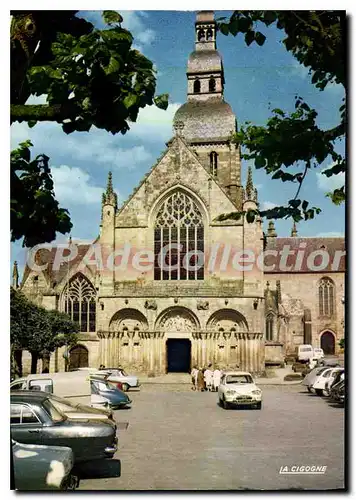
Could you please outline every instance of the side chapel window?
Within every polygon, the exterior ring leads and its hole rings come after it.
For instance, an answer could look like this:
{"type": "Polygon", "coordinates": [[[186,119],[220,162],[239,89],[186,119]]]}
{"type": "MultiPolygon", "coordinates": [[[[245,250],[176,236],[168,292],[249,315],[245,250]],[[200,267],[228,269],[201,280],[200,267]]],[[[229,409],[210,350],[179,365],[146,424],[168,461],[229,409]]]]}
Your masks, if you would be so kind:
{"type": "Polygon", "coordinates": [[[64,311],[71,317],[72,321],[79,323],[81,333],[82,332],[95,332],[96,328],[96,293],[94,288],[88,280],[83,275],[79,274],[72,279],[66,287],[63,297],[64,307],[64,311]]]}
{"type": "Polygon", "coordinates": [[[320,316],[332,316],[334,313],[334,308],[335,286],[331,279],[326,277],[321,280],[319,284],[319,312],[320,316]]]}

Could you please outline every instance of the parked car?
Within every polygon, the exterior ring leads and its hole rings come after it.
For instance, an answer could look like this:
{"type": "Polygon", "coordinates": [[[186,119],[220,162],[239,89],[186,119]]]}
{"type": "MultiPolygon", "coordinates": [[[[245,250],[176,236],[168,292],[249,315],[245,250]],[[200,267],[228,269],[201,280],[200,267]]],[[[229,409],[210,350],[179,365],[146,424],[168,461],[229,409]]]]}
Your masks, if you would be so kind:
{"type": "Polygon", "coordinates": [[[120,368],[107,368],[98,370],[97,375],[101,376],[105,376],[106,380],[107,380],[113,383],[122,383],[122,390],[126,392],[131,388],[139,388],[140,384],[138,377],[127,374],[124,369],[120,368]]]}
{"type": "Polygon", "coordinates": [[[84,371],[76,371],[74,372],[61,372],[42,374],[31,374],[26,377],[19,378],[10,384],[10,391],[26,390],[37,391],[44,391],[67,399],[75,404],[89,405],[93,407],[105,409],[108,401],[97,394],[93,394],[91,390],[90,377],[90,372],[84,371]]]}
{"type": "Polygon", "coordinates": [[[333,385],[330,390],[330,400],[341,404],[344,404],[345,396],[345,380],[340,380],[338,383],[333,385]]]}
{"type": "Polygon", "coordinates": [[[339,382],[344,380],[344,369],[341,369],[333,373],[329,380],[325,383],[325,388],[324,395],[325,395],[329,396],[332,388],[334,385],[339,383],[339,382]]]}
{"type": "Polygon", "coordinates": [[[108,407],[112,409],[116,409],[123,408],[129,406],[132,402],[125,392],[120,390],[112,383],[105,379],[95,378],[91,377],[91,389],[94,394],[98,394],[101,398],[105,398],[107,402],[108,407]]]}
{"type": "Polygon", "coordinates": [[[313,351],[314,351],[313,358],[317,359],[321,359],[324,358],[324,352],[322,348],[314,348],[313,351]]]}
{"type": "Polygon", "coordinates": [[[296,347],[296,355],[297,361],[303,363],[307,363],[310,359],[314,357],[314,350],[312,346],[313,345],[306,344],[302,344],[296,347]]]}
{"type": "Polygon", "coordinates": [[[74,462],[73,453],[69,447],[57,446],[50,446],[18,443],[12,439],[11,449],[12,457],[12,464],[14,476],[14,489],[22,491],[47,490],[75,490],[79,483],[79,478],[73,474],[73,466],[74,462]]]}
{"type": "Polygon", "coordinates": [[[326,391],[326,383],[329,382],[333,381],[333,376],[339,371],[344,369],[339,367],[337,368],[328,368],[321,373],[316,379],[313,384],[313,390],[314,388],[316,394],[320,396],[325,395],[327,396],[328,394],[326,391]]]}
{"type": "Polygon", "coordinates": [[[51,395],[51,402],[59,411],[64,413],[69,418],[78,420],[97,419],[104,421],[108,419],[115,423],[113,411],[109,408],[96,408],[89,406],[78,404],[73,402],[68,399],[61,398],[55,395],[51,395]]]}
{"type": "Polygon", "coordinates": [[[255,407],[258,409],[262,409],[262,391],[256,386],[250,373],[239,371],[228,371],[223,374],[218,389],[218,396],[220,405],[227,409],[232,406],[242,406],[246,405],[255,407]]]}
{"type": "Polygon", "coordinates": [[[309,392],[314,392],[313,385],[316,379],[325,371],[330,367],[327,366],[317,366],[308,373],[304,378],[302,382],[302,385],[306,386],[309,392]]]}
{"type": "Polygon", "coordinates": [[[64,446],[72,449],[75,463],[103,458],[112,458],[117,450],[116,424],[108,419],[104,420],[92,418],[84,420],[69,418],[56,406],[56,402],[48,392],[36,391],[19,391],[11,393],[11,405],[10,409],[11,415],[11,431],[13,439],[24,444],[38,444],[52,446],[64,446]]]}

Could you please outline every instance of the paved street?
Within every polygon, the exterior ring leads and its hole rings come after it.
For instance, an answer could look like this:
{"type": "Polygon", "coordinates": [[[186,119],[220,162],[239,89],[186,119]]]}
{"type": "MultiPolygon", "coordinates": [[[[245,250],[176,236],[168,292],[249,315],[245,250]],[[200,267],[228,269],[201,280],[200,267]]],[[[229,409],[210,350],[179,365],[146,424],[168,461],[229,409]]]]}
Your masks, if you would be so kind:
{"type": "Polygon", "coordinates": [[[104,461],[86,468],[80,486],[81,490],[178,490],[299,489],[328,489],[343,488],[343,443],[344,409],[330,405],[323,399],[307,393],[300,385],[263,387],[264,399],[262,410],[224,410],[217,406],[217,393],[197,393],[190,391],[188,387],[151,385],[143,387],[140,392],[129,392],[133,402],[132,409],[115,412],[117,422],[129,422],[128,430],[119,430],[119,449],[114,461],[104,461]],[[324,475],[279,475],[281,466],[304,465],[328,466],[324,475]]]}

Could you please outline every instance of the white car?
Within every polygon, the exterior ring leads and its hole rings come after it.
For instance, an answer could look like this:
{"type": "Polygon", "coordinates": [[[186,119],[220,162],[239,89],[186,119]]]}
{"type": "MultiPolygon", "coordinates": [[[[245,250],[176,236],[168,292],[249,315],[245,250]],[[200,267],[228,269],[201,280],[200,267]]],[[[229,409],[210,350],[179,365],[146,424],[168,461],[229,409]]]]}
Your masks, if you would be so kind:
{"type": "Polygon", "coordinates": [[[328,382],[329,382],[333,381],[334,377],[337,373],[339,370],[343,371],[344,369],[340,367],[336,368],[330,368],[324,371],[317,377],[313,384],[313,390],[314,388],[316,394],[320,396],[324,395],[328,395],[326,388],[327,381],[328,382]]]}
{"type": "Polygon", "coordinates": [[[103,377],[106,380],[113,383],[120,383],[123,391],[127,391],[131,388],[137,388],[141,385],[137,376],[129,375],[126,373],[124,369],[120,368],[105,368],[96,372],[95,376],[103,377]]]}
{"type": "Polygon", "coordinates": [[[324,352],[322,348],[314,348],[313,351],[314,351],[313,358],[316,359],[320,359],[324,358],[324,352]]]}
{"type": "Polygon", "coordinates": [[[227,409],[232,406],[245,406],[243,405],[253,406],[258,409],[262,409],[262,391],[256,386],[250,373],[238,371],[223,373],[220,384],[218,388],[218,396],[220,405],[227,409]]]}

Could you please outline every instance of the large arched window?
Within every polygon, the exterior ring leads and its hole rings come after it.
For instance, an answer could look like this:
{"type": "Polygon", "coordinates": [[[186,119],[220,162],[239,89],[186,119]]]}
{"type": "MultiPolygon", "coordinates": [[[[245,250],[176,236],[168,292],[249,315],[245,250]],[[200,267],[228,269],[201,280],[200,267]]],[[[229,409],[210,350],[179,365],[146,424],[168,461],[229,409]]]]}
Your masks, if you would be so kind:
{"type": "Polygon", "coordinates": [[[195,201],[187,194],[181,191],[177,191],[172,194],[164,201],[157,214],[154,232],[154,243],[155,261],[154,280],[204,280],[204,227],[202,215],[195,201]]]}
{"type": "Polygon", "coordinates": [[[268,313],[266,317],[266,341],[273,341],[274,337],[274,314],[272,313],[268,313]]]}
{"type": "Polygon", "coordinates": [[[77,274],[67,285],[63,295],[63,310],[71,317],[72,321],[79,323],[81,333],[82,332],[95,332],[96,326],[96,301],[95,303],[96,293],[94,288],[91,284],[82,274],[77,274]]]}
{"type": "Polygon", "coordinates": [[[218,161],[218,154],[214,151],[210,153],[210,174],[214,177],[218,176],[217,175],[218,161]]]}
{"type": "Polygon", "coordinates": [[[333,282],[330,278],[325,277],[320,281],[319,286],[319,316],[331,316],[334,314],[335,294],[335,286],[333,282]]]}
{"type": "Polygon", "coordinates": [[[201,80],[197,79],[194,81],[194,85],[193,87],[194,93],[200,93],[201,87],[200,81],[201,80]]]}

